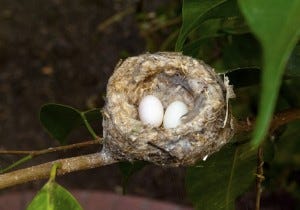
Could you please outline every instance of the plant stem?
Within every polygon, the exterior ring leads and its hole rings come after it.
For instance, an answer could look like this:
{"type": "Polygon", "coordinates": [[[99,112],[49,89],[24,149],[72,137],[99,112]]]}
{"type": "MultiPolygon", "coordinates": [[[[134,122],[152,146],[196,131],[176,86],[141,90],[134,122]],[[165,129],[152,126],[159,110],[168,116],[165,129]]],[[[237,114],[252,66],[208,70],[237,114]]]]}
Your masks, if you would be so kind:
{"type": "Polygon", "coordinates": [[[24,163],[32,159],[33,157],[32,155],[28,155],[20,159],[12,164],[5,168],[0,170],[0,174],[4,173],[24,163]]]}
{"type": "Polygon", "coordinates": [[[60,163],[54,163],[52,166],[50,173],[50,176],[49,181],[51,182],[55,181],[56,176],[57,172],[57,169],[62,166],[61,165],[60,163]]]}
{"type": "Polygon", "coordinates": [[[87,119],[85,115],[85,112],[80,112],[80,114],[83,120],[85,125],[89,132],[95,140],[98,139],[99,139],[99,137],[94,131],[87,119]]]}
{"type": "Polygon", "coordinates": [[[52,166],[57,163],[62,164],[57,170],[57,175],[62,175],[76,171],[90,169],[118,162],[110,156],[104,153],[94,153],[92,154],[86,155],[68,158],[62,159],[57,160],[38,165],[23,169],[18,170],[0,175],[0,189],[6,188],[12,186],[36,180],[42,179],[49,178],[52,166]]]}
{"type": "Polygon", "coordinates": [[[264,174],[263,167],[264,163],[263,156],[263,151],[262,147],[260,147],[258,148],[257,157],[257,165],[256,182],[256,199],[255,208],[256,210],[260,210],[261,197],[262,191],[262,187],[261,185],[264,179],[264,174]]]}

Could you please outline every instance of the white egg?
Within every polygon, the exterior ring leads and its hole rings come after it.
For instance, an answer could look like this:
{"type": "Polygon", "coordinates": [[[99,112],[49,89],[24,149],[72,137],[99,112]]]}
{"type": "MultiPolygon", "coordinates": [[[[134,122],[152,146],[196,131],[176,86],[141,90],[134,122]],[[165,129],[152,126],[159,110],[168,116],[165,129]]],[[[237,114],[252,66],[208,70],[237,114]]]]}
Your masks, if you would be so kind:
{"type": "Polygon", "coordinates": [[[174,101],[168,106],[165,112],[163,123],[164,128],[175,128],[179,125],[181,124],[181,117],[186,114],[187,114],[188,110],[188,108],[186,104],[180,101],[174,101]]]}
{"type": "Polygon", "coordinates": [[[145,124],[150,124],[151,126],[158,127],[162,124],[164,111],[163,108],[163,106],[160,100],[156,97],[152,95],[147,95],[140,101],[139,108],[139,117],[141,121],[145,124]]]}

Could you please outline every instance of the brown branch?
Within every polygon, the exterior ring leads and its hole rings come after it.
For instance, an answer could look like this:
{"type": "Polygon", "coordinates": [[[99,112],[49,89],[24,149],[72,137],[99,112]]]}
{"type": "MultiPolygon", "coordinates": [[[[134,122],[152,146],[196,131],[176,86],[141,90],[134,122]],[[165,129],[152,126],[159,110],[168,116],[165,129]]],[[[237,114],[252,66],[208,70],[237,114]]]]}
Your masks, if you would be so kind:
{"type": "MultiPolygon", "coordinates": [[[[281,126],[286,124],[295,120],[299,120],[300,118],[300,109],[289,109],[285,110],[275,114],[270,124],[270,126],[269,133],[271,134],[277,129],[281,126]]],[[[236,131],[237,133],[244,132],[248,132],[252,130],[253,130],[255,124],[255,120],[250,120],[248,119],[244,121],[236,121],[235,125],[236,131]]]]}
{"type": "Polygon", "coordinates": [[[261,185],[264,179],[264,174],[263,167],[264,163],[263,156],[263,151],[261,147],[258,148],[257,159],[257,165],[256,182],[256,195],[255,210],[260,210],[260,204],[262,191],[262,187],[261,185]]]}
{"type": "Polygon", "coordinates": [[[300,109],[289,109],[278,113],[275,115],[274,116],[272,122],[271,121],[270,132],[271,134],[277,129],[281,126],[282,126],[290,122],[295,120],[300,119],[300,109]]]}
{"type": "Polygon", "coordinates": [[[0,150],[0,154],[17,155],[31,155],[32,157],[49,153],[61,151],[64,151],[72,149],[86,147],[92,145],[99,144],[102,142],[102,138],[98,138],[97,140],[91,140],[69,145],[61,146],[50,148],[39,150],[21,150],[23,151],[17,150],[0,150]]]}
{"type": "MultiPolygon", "coordinates": [[[[60,163],[61,167],[58,171],[58,175],[61,175],[73,172],[75,171],[84,170],[114,163],[117,161],[108,156],[101,153],[92,154],[57,160],[23,169],[18,170],[0,175],[0,189],[1,189],[19,184],[40,179],[48,178],[50,173],[51,167],[54,163],[60,163]]],[[[271,123],[270,129],[271,133],[281,126],[295,120],[300,119],[300,109],[289,109],[281,112],[275,115],[271,123]]],[[[96,144],[101,143],[99,139],[95,141],[91,141],[70,145],[42,150],[24,151],[0,151],[0,154],[24,154],[37,155],[69,149],[73,148],[77,148],[85,146],[92,144],[96,144]]],[[[263,180],[263,157],[261,148],[259,148],[258,155],[257,182],[257,188],[258,190],[256,202],[257,206],[261,205],[260,204],[261,188],[261,184],[263,180]]],[[[253,129],[254,121],[247,120],[235,123],[237,132],[241,132],[250,131],[253,129]]]]}
{"type": "Polygon", "coordinates": [[[53,164],[58,163],[61,165],[57,172],[57,175],[62,175],[76,171],[90,169],[102,166],[111,164],[117,162],[110,156],[104,153],[100,153],[95,153],[87,155],[80,156],[62,159],[57,160],[42,164],[23,169],[18,170],[0,175],[0,189],[1,189],[28,182],[36,180],[48,178],[50,175],[51,168],[53,164]]]}

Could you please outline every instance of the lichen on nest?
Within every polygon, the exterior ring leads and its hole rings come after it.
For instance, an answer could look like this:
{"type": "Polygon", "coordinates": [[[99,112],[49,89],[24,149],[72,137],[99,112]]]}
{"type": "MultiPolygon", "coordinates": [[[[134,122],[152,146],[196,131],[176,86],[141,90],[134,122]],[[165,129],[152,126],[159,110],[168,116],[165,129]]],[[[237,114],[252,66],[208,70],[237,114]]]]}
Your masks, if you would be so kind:
{"type": "Polygon", "coordinates": [[[227,80],[223,81],[221,77],[210,67],[203,62],[181,54],[172,52],[160,52],[153,54],[144,54],[137,56],[128,58],[118,64],[113,74],[110,78],[107,87],[107,95],[106,102],[103,112],[103,126],[104,148],[105,152],[109,152],[115,159],[122,160],[145,160],[159,165],[168,166],[190,165],[194,164],[197,160],[202,159],[219,150],[234,135],[233,119],[227,102],[229,98],[233,96],[233,91],[227,80]],[[143,124],[139,118],[138,111],[139,102],[145,95],[154,95],[161,101],[164,109],[172,102],[178,100],[184,102],[188,107],[188,113],[182,117],[182,124],[175,128],[168,129],[161,127],[155,127],[143,124]]]}

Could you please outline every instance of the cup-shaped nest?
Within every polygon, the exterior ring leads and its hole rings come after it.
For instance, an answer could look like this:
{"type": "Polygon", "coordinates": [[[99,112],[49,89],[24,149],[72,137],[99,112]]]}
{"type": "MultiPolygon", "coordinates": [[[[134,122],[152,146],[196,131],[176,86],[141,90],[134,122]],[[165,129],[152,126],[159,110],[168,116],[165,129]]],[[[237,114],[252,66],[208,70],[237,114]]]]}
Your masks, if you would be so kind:
{"type": "Polygon", "coordinates": [[[203,62],[184,55],[180,53],[159,52],[154,54],[145,54],[138,56],[128,58],[118,64],[113,74],[110,78],[107,87],[106,103],[103,112],[103,126],[104,150],[112,155],[115,159],[132,161],[137,160],[142,160],[152,162],[156,164],[167,166],[192,165],[199,159],[206,159],[207,156],[219,150],[234,135],[233,120],[228,102],[228,99],[234,95],[226,77],[222,78],[210,67],[203,62]],[[141,99],[148,95],[154,95],[160,100],[165,110],[169,104],[177,100],[184,102],[188,108],[188,113],[181,118],[181,124],[174,128],[154,127],[148,124],[144,124],[139,118],[138,108],[141,99]]]}

